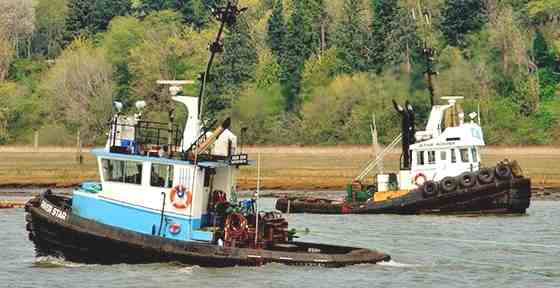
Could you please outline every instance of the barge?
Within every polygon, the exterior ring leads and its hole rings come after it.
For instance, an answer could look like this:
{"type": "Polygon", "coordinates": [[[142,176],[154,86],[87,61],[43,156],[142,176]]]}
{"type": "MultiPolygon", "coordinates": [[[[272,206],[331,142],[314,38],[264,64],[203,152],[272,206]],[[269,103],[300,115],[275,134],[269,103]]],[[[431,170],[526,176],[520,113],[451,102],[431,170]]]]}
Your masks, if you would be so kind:
{"type": "MultiPolygon", "coordinates": [[[[69,195],[59,195],[48,190],[25,203],[26,227],[30,239],[35,245],[37,256],[52,255],[78,262],[106,264],[123,263],[143,263],[172,261],[201,266],[222,267],[241,265],[261,265],[273,262],[294,265],[337,267],[354,264],[373,263],[391,260],[389,255],[369,249],[295,241],[295,230],[289,230],[287,220],[278,212],[265,212],[258,209],[258,202],[254,199],[236,201],[236,172],[242,166],[252,164],[247,155],[240,152],[237,146],[237,137],[229,130],[230,122],[228,118],[212,130],[201,126],[200,111],[204,80],[199,97],[178,96],[181,86],[192,83],[185,81],[159,81],[168,86],[173,100],[185,106],[189,114],[183,130],[174,124],[145,121],[139,111],[131,117],[119,111],[110,120],[108,138],[105,147],[91,150],[97,161],[101,181],[83,183],[69,195]]],[[[208,73],[214,54],[220,51],[220,37],[225,23],[233,25],[239,9],[229,1],[226,7],[217,10],[218,17],[222,22],[215,42],[210,46],[212,54],[206,73],[208,73]]],[[[146,103],[138,102],[137,109],[143,109],[146,103]]],[[[116,105],[118,111],[123,105],[116,105]]]]}

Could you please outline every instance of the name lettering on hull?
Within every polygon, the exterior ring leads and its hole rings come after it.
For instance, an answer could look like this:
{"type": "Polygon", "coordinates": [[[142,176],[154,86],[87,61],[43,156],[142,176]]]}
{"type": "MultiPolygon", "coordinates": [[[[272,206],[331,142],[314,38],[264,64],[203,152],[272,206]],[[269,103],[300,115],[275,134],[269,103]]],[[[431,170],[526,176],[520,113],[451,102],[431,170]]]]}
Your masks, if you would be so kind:
{"type": "Polygon", "coordinates": [[[45,211],[51,215],[63,221],[66,221],[67,217],[67,212],[56,207],[49,203],[49,202],[42,200],[40,207],[45,211]]]}

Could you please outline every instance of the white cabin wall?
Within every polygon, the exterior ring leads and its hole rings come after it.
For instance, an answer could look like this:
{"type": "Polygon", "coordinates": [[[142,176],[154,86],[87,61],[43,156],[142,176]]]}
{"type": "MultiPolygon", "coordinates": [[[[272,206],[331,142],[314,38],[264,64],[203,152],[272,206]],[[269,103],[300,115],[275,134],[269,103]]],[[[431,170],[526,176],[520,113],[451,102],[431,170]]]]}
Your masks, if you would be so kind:
{"type": "Polygon", "coordinates": [[[195,218],[200,218],[202,214],[203,188],[204,175],[203,170],[199,168],[195,170],[195,166],[191,165],[175,165],[173,187],[180,185],[184,186],[193,193],[192,204],[185,209],[177,209],[173,208],[176,212],[182,213],[195,218]],[[194,190],[195,185],[198,189],[194,190]]]}
{"type": "Polygon", "coordinates": [[[228,199],[232,191],[232,187],[231,186],[233,182],[231,178],[236,176],[234,174],[236,169],[233,167],[225,167],[223,168],[217,168],[216,170],[216,174],[214,177],[214,183],[213,190],[220,190],[224,192],[225,192],[228,197],[228,199]]]}

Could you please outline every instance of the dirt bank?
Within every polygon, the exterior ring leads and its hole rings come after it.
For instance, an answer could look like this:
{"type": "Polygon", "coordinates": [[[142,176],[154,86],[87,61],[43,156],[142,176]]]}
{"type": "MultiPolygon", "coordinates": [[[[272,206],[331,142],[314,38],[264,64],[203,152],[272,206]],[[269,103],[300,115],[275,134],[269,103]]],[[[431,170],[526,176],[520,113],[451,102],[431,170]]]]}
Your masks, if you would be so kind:
{"type": "MultiPolygon", "coordinates": [[[[332,190],[344,190],[346,185],[359,173],[360,169],[372,156],[371,147],[366,145],[342,145],[338,146],[250,146],[243,149],[253,159],[257,159],[257,154],[261,154],[261,188],[267,190],[313,191],[332,190]]],[[[29,147],[0,146],[0,187],[24,188],[29,187],[73,187],[84,181],[94,181],[98,178],[96,160],[88,153],[84,153],[84,164],[76,163],[76,154],[72,148],[60,147],[42,147],[38,152],[29,147]]],[[[548,146],[532,146],[528,147],[485,147],[482,152],[483,165],[492,166],[498,161],[506,158],[518,160],[526,175],[531,177],[534,190],[544,195],[560,189],[560,147],[548,146]]],[[[239,168],[238,177],[238,187],[244,190],[256,188],[256,166],[239,168]]],[[[385,171],[398,170],[399,150],[396,149],[386,156],[384,165],[385,171]]]]}

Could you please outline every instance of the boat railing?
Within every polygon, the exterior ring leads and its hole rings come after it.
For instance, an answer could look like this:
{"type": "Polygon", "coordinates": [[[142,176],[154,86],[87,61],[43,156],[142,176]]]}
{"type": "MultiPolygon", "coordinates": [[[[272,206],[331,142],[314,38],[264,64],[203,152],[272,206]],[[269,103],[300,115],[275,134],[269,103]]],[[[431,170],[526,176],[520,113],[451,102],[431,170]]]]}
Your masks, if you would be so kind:
{"type": "Polygon", "coordinates": [[[392,150],[397,144],[399,144],[402,139],[402,134],[399,134],[399,135],[395,137],[391,143],[380,153],[373,159],[367,162],[361,170],[360,174],[356,177],[355,176],[354,181],[361,181],[379,164],[386,154],[392,150]]]}
{"type": "Polygon", "coordinates": [[[176,125],[167,123],[150,121],[137,121],[134,125],[126,122],[119,123],[117,119],[113,119],[109,124],[111,133],[110,138],[110,152],[161,157],[165,156],[172,157],[177,153],[180,148],[182,139],[181,129],[176,125]],[[129,131],[134,133],[125,133],[122,131],[129,131]]]}

